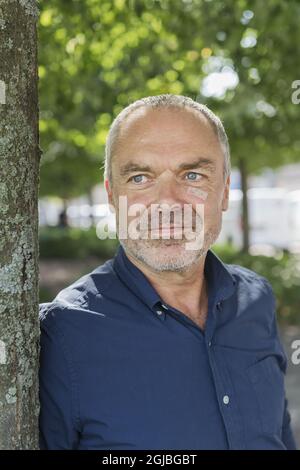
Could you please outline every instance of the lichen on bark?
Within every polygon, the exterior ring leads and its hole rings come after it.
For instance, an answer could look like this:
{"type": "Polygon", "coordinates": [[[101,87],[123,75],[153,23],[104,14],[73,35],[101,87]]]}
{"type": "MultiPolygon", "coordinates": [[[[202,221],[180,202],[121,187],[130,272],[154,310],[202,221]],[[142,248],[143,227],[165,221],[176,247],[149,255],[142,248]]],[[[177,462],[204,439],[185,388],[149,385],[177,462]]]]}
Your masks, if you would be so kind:
{"type": "Polygon", "coordinates": [[[39,11],[37,1],[33,0],[18,0],[20,1],[20,5],[23,7],[26,14],[29,15],[34,16],[32,17],[37,18],[39,13],[39,11]]]}
{"type": "Polygon", "coordinates": [[[0,344],[1,348],[0,375],[0,449],[38,449],[38,365],[39,343],[38,302],[38,196],[40,151],[38,139],[37,42],[36,26],[38,14],[38,8],[36,0],[0,0],[0,78],[5,84],[5,103],[0,104],[0,344]]]}

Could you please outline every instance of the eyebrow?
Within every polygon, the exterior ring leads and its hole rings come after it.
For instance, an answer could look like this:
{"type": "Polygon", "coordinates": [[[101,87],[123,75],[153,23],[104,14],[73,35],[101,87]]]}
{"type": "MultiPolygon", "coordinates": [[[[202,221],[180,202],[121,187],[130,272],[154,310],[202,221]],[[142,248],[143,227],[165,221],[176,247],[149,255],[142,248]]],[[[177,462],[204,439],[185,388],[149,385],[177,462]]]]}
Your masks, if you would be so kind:
{"type": "Polygon", "coordinates": [[[130,162],[128,162],[128,163],[121,167],[120,170],[120,175],[124,177],[134,172],[151,172],[152,170],[152,168],[150,166],[146,165],[141,165],[136,163],[130,162]]]}
{"type": "MultiPolygon", "coordinates": [[[[183,163],[178,166],[178,170],[186,170],[199,168],[206,169],[212,171],[216,170],[216,165],[214,161],[208,158],[201,157],[196,160],[192,162],[183,163]]],[[[128,162],[120,168],[120,176],[124,177],[134,172],[151,172],[154,170],[148,165],[143,165],[136,163],[132,162],[128,162]]]]}
{"type": "Polygon", "coordinates": [[[214,161],[208,158],[200,157],[200,158],[192,162],[187,163],[183,163],[179,165],[179,169],[184,170],[200,168],[205,169],[212,171],[216,170],[216,165],[214,161]]]}

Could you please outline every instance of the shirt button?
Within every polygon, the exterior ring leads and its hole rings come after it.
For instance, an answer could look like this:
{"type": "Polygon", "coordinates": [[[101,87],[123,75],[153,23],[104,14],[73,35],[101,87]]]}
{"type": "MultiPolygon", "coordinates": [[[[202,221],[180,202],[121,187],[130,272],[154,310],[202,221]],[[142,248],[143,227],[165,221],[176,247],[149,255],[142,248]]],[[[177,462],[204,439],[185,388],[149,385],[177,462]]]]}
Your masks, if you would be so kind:
{"type": "Polygon", "coordinates": [[[161,310],[157,310],[157,314],[160,315],[162,315],[163,312],[161,310]]]}
{"type": "Polygon", "coordinates": [[[230,400],[228,395],[225,395],[223,398],[223,403],[226,405],[228,405],[230,400]]]}
{"type": "Polygon", "coordinates": [[[212,346],[212,342],[210,340],[208,343],[209,348],[210,347],[212,346]]]}

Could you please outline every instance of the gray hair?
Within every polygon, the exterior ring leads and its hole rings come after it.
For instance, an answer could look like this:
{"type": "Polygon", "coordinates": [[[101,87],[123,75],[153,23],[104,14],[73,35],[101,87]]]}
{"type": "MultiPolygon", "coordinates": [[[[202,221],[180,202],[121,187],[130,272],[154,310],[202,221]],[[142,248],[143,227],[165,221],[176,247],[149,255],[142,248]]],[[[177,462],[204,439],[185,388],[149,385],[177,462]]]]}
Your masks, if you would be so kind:
{"type": "Polygon", "coordinates": [[[221,120],[205,105],[201,104],[186,96],[169,94],[161,94],[163,95],[150,96],[137,100],[126,107],[116,116],[110,127],[106,142],[105,151],[104,176],[105,180],[107,178],[110,183],[112,182],[112,157],[115,149],[121,126],[121,125],[130,114],[141,107],[153,108],[170,108],[185,109],[183,108],[193,109],[205,116],[212,126],[217,136],[224,155],[224,180],[229,175],[231,170],[230,157],[230,150],[227,135],[221,120]]]}

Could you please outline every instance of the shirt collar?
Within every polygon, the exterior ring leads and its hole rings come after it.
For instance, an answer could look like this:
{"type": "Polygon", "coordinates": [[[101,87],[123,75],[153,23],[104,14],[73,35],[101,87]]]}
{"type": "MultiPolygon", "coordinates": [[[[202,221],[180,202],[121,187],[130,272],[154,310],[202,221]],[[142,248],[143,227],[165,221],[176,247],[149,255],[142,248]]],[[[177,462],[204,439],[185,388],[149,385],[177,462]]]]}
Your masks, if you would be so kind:
{"type": "Polygon", "coordinates": [[[209,249],[206,256],[205,265],[204,271],[207,282],[209,294],[209,308],[215,305],[232,296],[235,290],[236,286],[236,281],[229,268],[211,249],[209,249]]]}
{"type": "Polygon", "coordinates": [[[128,288],[143,301],[152,309],[159,302],[163,302],[159,295],[146,277],[141,270],[134,265],[129,259],[126,254],[122,245],[119,245],[118,249],[113,261],[113,267],[116,272],[119,276],[123,283],[125,283],[128,288]]]}
{"type": "MultiPolygon", "coordinates": [[[[136,295],[153,310],[155,306],[159,303],[163,304],[163,301],[157,292],[146,277],[139,268],[132,263],[127,256],[122,245],[119,245],[115,256],[113,260],[113,268],[124,284],[136,295]]],[[[224,300],[232,295],[235,289],[235,280],[229,269],[213,251],[209,249],[206,256],[204,272],[207,281],[209,296],[209,309],[224,300]]]]}

